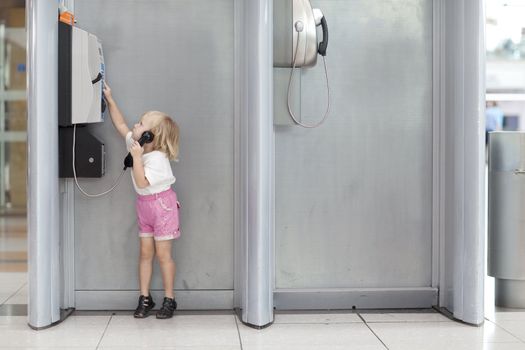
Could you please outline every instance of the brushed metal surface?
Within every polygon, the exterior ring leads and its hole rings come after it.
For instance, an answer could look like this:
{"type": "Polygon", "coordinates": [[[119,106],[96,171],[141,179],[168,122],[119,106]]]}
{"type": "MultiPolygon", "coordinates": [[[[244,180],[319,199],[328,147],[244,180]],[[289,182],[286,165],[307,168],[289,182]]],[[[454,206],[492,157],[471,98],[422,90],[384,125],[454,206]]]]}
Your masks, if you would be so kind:
{"type": "MultiPolygon", "coordinates": [[[[523,214],[525,207],[525,177],[519,173],[519,169],[525,169],[525,132],[494,132],[489,135],[489,161],[488,184],[489,197],[488,208],[488,271],[489,275],[500,279],[525,281],[525,231],[525,220],[523,214]]],[[[511,284],[504,289],[507,290],[513,289],[511,284]]]]}
{"type": "Polygon", "coordinates": [[[495,305],[500,307],[515,308],[525,308],[525,280],[521,280],[505,279],[495,278],[495,305]]]}
{"type": "Polygon", "coordinates": [[[57,3],[51,0],[44,1],[28,0],[27,5],[27,59],[28,69],[27,73],[28,83],[27,93],[28,131],[28,160],[27,198],[28,206],[28,278],[29,282],[28,301],[28,324],[35,328],[45,327],[60,320],[60,287],[59,214],[58,145],[58,100],[57,96],[58,58],[58,28],[56,23],[57,3]]]}
{"type": "MultiPolygon", "coordinates": [[[[432,153],[432,1],[425,0],[397,1],[365,1],[319,0],[311,2],[313,7],[320,8],[330,21],[330,44],[327,62],[330,68],[333,106],[330,117],[323,126],[313,130],[290,127],[276,128],[276,230],[275,238],[276,289],[289,288],[431,287],[432,153]]],[[[324,111],[326,94],[322,65],[302,72],[301,118],[306,122],[312,122],[324,111]]]]}
{"type": "Polygon", "coordinates": [[[242,31],[240,50],[240,88],[244,91],[239,105],[240,109],[239,128],[240,132],[239,153],[240,213],[239,217],[240,231],[240,243],[243,248],[236,261],[241,268],[240,281],[236,281],[242,295],[240,305],[242,322],[253,327],[265,327],[273,322],[273,261],[272,257],[274,221],[273,192],[274,164],[273,135],[273,96],[272,17],[267,15],[272,13],[272,0],[255,0],[242,3],[242,19],[237,18],[241,23],[238,29],[242,31]]]}
{"type": "Polygon", "coordinates": [[[285,1],[275,1],[273,7],[273,21],[274,25],[273,40],[273,61],[274,67],[285,68],[291,68],[295,57],[295,67],[311,67],[316,65],[317,60],[318,42],[317,29],[314,14],[309,0],[287,0],[285,1]]]}
{"type": "MultiPolygon", "coordinates": [[[[233,289],[233,37],[233,0],[203,1],[186,0],[168,1],[107,1],[97,0],[76,2],[75,9],[79,27],[95,34],[101,41],[104,49],[107,77],[115,98],[130,125],[138,120],[141,114],[149,110],[161,110],[171,115],[180,127],[180,162],[171,164],[177,180],[174,186],[182,206],[180,215],[182,231],[181,239],[175,241],[173,254],[177,267],[175,290],[233,289]]],[[[75,195],[75,221],[76,291],[98,290],[115,291],[138,289],[137,265],[138,259],[138,243],[134,203],[135,195],[128,173],[116,190],[106,197],[94,200],[85,198],[77,191],[75,195]]],[[[127,153],[124,142],[107,119],[103,124],[90,126],[91,132],[104,141],[107,149],[107,167],[105,177],[100,180],[81,180],[81,186],[92,192],[100,192],[112,183],[122,168],[122,160],[127,153]]],[[[157,263],[151,289],[163,289],[157,263]]]]}

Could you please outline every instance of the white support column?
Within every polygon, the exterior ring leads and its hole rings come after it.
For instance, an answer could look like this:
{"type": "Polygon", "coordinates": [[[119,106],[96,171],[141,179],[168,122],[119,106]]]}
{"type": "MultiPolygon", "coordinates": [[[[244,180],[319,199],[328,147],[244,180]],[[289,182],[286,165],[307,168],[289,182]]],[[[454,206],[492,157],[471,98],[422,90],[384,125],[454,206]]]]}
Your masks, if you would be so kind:
{"type": "Polygon", "coordinates": [[[44,328],[60,320],[59,239],[58,133],[57,101],[58,13],[58,2],[54,0],[27,0],[26,4],[27,22],[27,68],[28,150],[28,227],[29,289],[28,322],[32,328],[44,328]]]}
{"type": "Polygon", "coordinates": [[[482,324],[484,317],[483,309],[484,281],[484,239],[485,227],[484,194],[485,160],[484,105],[485,91],[484,4],[484,0],[435,0],[440,2],[439,13],[436,17],[440,22],[439,28],[440,32],[439,55],[435,56],[440,59],[437,79],[439,79],[438,104],[441,134],[440,139],[441,146],[440,163],[440,214],[443,218],[440,230],[441,241],[440,264],[440,305],[452,312],[454,317],[467,323],[482,324]]]}
{"type": "Polygon", "coordinates": [[[241,256],[238,286],[242,313],[242,321],[250,326],[261,327],[269,325],[273,320],[273,234],[274,230],[273,211],[273,167],[274,159],[273,144],[274,140],[273,127],[273,78],[272,74],[273,64],[273,21],[272,0],[256,0],[244,1],[238,0],[236,4],[236,30],[239,35],[237,50],[239,62],[237,75],[239,106],[239,123],[240,137],[239,142],[240,184],[239,197],[240,201],[239,214],[240,247],[239,252],[241,256]]]}

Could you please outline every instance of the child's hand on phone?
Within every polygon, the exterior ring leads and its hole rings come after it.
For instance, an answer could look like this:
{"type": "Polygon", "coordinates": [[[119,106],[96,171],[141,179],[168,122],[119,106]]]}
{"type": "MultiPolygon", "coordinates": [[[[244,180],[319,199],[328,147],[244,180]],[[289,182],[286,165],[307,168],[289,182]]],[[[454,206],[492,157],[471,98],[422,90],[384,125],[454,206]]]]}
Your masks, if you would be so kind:
{"type": "Polygon", "coordinates": [[[112,98],[111,89],[104,80],[104,83],[103,92],[106,99],[107,100],[111,100],[112,98]]]}
{"type": "Polygon", "coordinates": [[[139,157],[143,154],[144,150],[140,143],[136,141],[134,141],[130,148],[130,152],[133,158],[139,157]]]}

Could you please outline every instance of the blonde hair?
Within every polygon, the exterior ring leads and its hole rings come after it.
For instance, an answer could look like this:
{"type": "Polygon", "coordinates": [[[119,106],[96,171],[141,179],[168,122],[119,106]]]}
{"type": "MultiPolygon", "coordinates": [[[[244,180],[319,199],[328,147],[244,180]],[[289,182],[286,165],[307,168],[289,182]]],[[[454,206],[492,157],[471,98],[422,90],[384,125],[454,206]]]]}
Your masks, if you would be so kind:
{"type": "Polygon", "coordinates": [[[151,119],[151,131],[154,135],[152,144],[154,150],[158,150],[164,152],[171,161],[177,159],[179,152],[179,128],[176,122],[172,120],[170,116],[162,112],[156,111],[149,111],[144,114],[141,119],[147,116],[151,119]]]}

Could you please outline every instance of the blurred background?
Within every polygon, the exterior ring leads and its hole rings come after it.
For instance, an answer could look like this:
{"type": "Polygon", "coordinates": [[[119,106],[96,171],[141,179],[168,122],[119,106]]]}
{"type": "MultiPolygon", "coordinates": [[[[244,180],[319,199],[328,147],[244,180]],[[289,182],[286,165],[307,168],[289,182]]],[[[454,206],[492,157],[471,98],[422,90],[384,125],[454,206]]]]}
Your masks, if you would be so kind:
{"type": "Polygon", "coordinates": [[[487,131],[502,130],[525,130],[525,4],[525,0],[486,0],[486,47],[487,51],[486,62],[486,89],[487,111],[487,131]]]}
{"type": "Polygon", "coordinates": [[[26,211],[27,147],[26,63],[25,0],[0,0],[0,7],[0,306],[0,314],[9,313],[14,307],[25,308],[27,303],[27,234],[26,211]]]}

